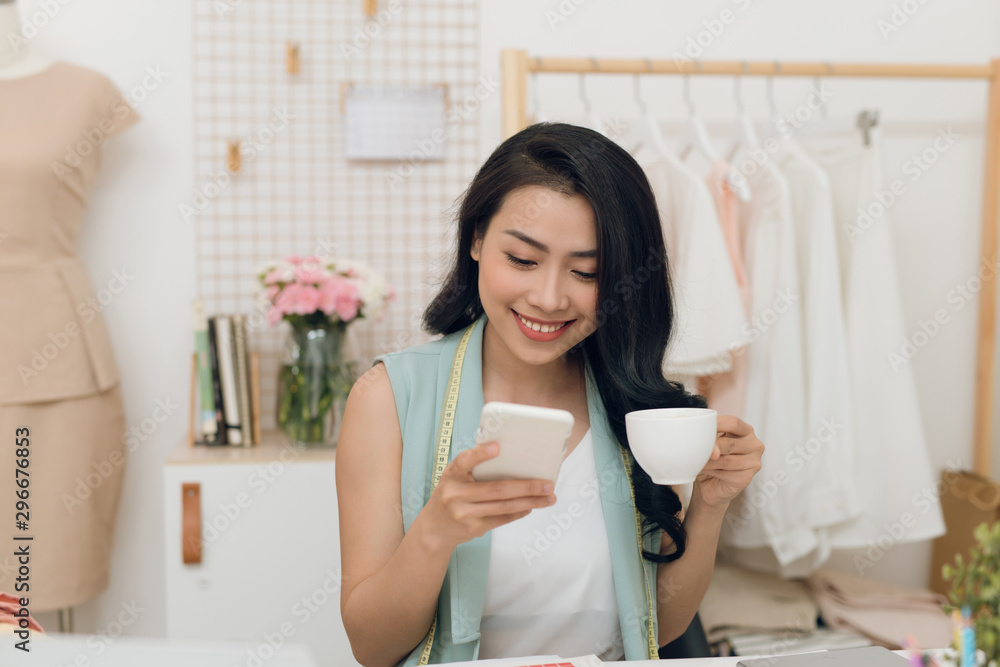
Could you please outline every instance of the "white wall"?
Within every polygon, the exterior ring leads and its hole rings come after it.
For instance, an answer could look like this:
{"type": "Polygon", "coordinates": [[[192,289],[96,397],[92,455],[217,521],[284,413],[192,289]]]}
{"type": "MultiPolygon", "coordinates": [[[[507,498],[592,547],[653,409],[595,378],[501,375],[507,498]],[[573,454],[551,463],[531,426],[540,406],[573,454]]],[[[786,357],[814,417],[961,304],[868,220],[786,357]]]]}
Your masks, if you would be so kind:
{"type": "MultiPolygon", "coordinates": [[[[985,0],[929,1],[851,0],[828,2],[793,0],[715,0],[695,3],[672,0],[487,0],[483,5],[482,74],[499,73],[499,54],[502,48],[521,48],[536,56],[674,58],[727,9],[735,18],[710,40],[702,34],[703,53],[690,56],[705,60],[961,63],[982,64],[999,55],[1000,9],[985,0]],[[898,30],[881,33],[878,21],[891,20],[894,5],[915,10],[898,30]]],[[[971,468],[971,453],[975,352],[976,305],[973,301],[958,311],[946,298],[950,290],[974,276],[978,262],[985,83],[838,79],[827,83],[834,93],[829,112],[831,119],[852,114],[864,106],[882,109],[889,179],[898,177],[908,156],[930,146],[938,130],[951,126],[961,139],[891,208],[906,327],[911,334],[940,308],[947,309],[950,320],[912,359],[931,457],[936,471],[952,461],[971,468]]],[[[909,585],[924,585],[929,572],[930,544],[896,545],[865,575],[909,585]]],[[[601,116],[628,119],[637,113],[631,76],[589,77],[585,80],[590,100],[601,116]]],[[[700,116],[725,128],[735,110],[733,78],[701,77],[691,79],[692,97],[700,116]]],[[[577,76],[539,75],[538,100],[545,117],[568,119],[582,114],[577,76]]],[[[641,86],[651,112],[668,121],[686,116],[681,77],[644,77],[641,86]]],[[[788,111],[805,101],[811,79],[782,79],[773,84],[779,110],[788,111]]],[[[500,139],[500,96],[487,101],[482,120],[484,158],[500,139]]],[[[744,102],[750,115],[763,119],[768,113],[764,81],[757,77],[742,84],[744,102]]],[[[831,565],[856,573],[849,553],[833,558],[831,565]]]]}
{"type": "MultiPolygon", "coordinates": [[[[127,89],[139,83],[146,67],[161,67],[170,76],[137,107],[144,120],[110,147],[93,197],[81,250],[96,286],[107,282],[112,270],[126,267],[136,280],[104,311],[120,363],[129,426],[141,424],[160,399],[178,404],[178,410],[130,455],[121,504],[109,590],[76,612],[76,629],[86,631],[106,630],[123,605],[133,601],[144,610],[126,630],[129,634],[160,635],[164,630],[161,465],[186,432],[189,345],[189,303],[194,294],[191,229],[178,222],[177,203],[190,197],[190,19],[188,2],[129,3],[122,0],[92,0],[87,3],[66,3],[31,44],[41,54],[94,67],[127,89]]],[[[724,9],[732,9],[738,17],[706,48],[703,59],[955,62],[983,63],[998,52],[998,8],[986,0],[926,1],[902,29],[883,40],[875,21],[890,16],[893,2],[850,0],[835,3],[776,0],[689,2],[653,0],[563,0],[562,6],[576,9],[552,30],[544,12],[560,10],[557,0],[484,0],[483,7],[482,74],[499,74],[499,49],[517,46],[537,55],[576,55],[669,57],[724,9]]],[[[837,81],[830,114],[849,113],[861,106],[880,106],[887,126],[890,171],[931,141],[937,128],[952,124],[963,140],[894,208],[895,227],[904,312],[911,329],[946,303],[948,289],[971,276],[977,264],[982,123],[985,101],[983,84],[837,81]]],[[[939,467],[956,457],[968,466],[971,437],[975,310],[965,307],[913,360],[933,462],[939,467]]],[[[875,577],[922,585],[927,571],[927,547],[896,547],[876,566],[875,577]]],[[[731,80],[695,80],[691,86],[701,115],[725,121],[733,109],[731,80]]],[[[590,92],[596,107],[608,116],[632,114],[630,80],[594,81],[590,92]]],[[[643,85],[652,110],[668,118],[684,114],[677,78],[643,85]]],[[[575,108],[576,81],[545,82],[543,109],[575,108]]],[[[483,106],[482,157],[500,140],[498,94],[483,106]]],[[[803,99],[808,81],[789,80],[775,84],[780,108],[792,107],[803,99]]],[[[751,112],[765,113],[763,84],[758,80],[744,85],[744,97],[751,112]]],[[[22,15],[35,12],[35,0],[20,0],[22,15]]],[[[55,629],[55,619],[43,614],[43,624],[55,629]]]]}

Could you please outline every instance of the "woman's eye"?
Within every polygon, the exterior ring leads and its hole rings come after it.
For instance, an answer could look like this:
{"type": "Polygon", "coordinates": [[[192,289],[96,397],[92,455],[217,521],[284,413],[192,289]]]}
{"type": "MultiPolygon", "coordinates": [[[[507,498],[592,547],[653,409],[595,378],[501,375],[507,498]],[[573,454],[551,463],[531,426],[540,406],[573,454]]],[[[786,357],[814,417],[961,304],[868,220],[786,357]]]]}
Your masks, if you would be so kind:
{"type": "Polygon", "coordinates": [[[526,267],[530,266],[534,264],[534,262],[530,260],[525,260],[514,256],[509,253],[505,255],[509,262],[519,267],[526,267]]]}
{"type": "MultiPolygon", "coordinates": [[[[519,268],[526,268],[534,266],[537,262],[530,260],[522,259],[508,253],[505,253],[506,258],[510,263],[519,268]]],[[[596,273],[590,273],[579,271],[574,271],[575,274],[583,280],[588,281],[594,281],[598,278],[596,273]]]]}

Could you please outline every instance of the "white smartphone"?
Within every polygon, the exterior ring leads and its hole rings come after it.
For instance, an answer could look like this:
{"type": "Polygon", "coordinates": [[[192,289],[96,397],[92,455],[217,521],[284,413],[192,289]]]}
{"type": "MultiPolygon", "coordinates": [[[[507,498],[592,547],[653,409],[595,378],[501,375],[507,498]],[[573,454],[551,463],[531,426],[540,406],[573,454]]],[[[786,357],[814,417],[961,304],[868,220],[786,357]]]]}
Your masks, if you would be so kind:
{"type": "Polygon", "coordinates": [[[566,446],[574,424],[574,417],[569,411],[494,401],[486,404],[482,410],[476,438],[477,445],[493,441],[499,442],[500,451],[497,456],[481,463],[471,471],[475,481],[492,481],[506,479],[545,479],[555,483],[565,454],[566,446]]]}

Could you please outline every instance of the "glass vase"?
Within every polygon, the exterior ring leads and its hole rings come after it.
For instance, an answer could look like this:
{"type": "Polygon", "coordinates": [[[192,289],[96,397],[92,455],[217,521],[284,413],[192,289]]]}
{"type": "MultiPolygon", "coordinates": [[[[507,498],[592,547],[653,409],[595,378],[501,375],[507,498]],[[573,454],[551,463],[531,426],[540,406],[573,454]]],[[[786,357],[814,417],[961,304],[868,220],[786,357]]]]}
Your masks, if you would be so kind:
{"type": "Polygon", "coordinates": [[[302,447],[336,447],[345,403],[355,377],[356,363],[344,361],[342,350],[346,327],[341,322],[320,326],[292,327],[286,342],[286,349],[278,380],[276,418],[279,429],[294,445],[302,447]]]}

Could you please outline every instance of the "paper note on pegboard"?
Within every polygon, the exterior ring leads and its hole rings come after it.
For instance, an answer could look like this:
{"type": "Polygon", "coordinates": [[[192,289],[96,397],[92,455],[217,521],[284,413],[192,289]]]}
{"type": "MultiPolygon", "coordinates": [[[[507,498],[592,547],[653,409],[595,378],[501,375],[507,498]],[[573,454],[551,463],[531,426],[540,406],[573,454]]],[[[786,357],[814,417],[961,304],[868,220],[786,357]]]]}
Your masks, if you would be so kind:
{"type": "Polygon", "coordinates": [[[447,135],[445,120],[446,90],[444,86],[420,87],[348,86],[344,96],[345,113],[346,157],[353,160],[387,160],[417,158],[421,160],[444,160],[447,135]]]}

